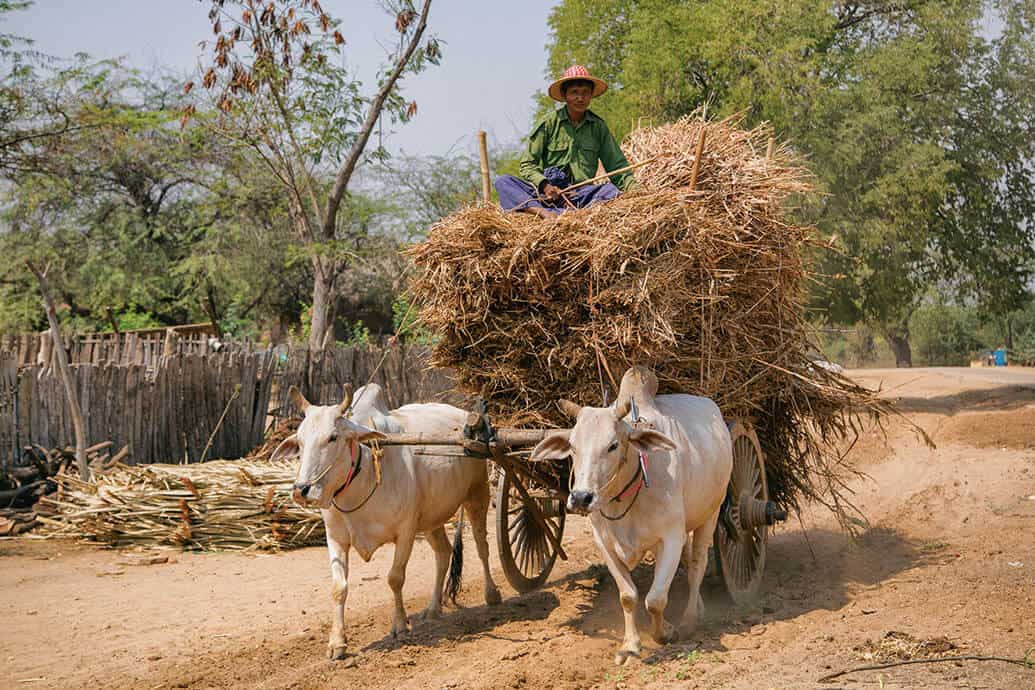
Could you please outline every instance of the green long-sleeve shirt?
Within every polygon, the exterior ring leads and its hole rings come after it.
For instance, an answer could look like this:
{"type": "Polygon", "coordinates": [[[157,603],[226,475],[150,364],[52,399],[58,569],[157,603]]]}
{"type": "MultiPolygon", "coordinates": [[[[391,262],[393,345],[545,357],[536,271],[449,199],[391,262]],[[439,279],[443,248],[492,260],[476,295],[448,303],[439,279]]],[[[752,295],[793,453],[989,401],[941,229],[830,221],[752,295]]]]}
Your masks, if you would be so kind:
{"type": "MultiPolygon", "coordinates": [[[[543,181],[543,171],[551,166],[569,170],[573,184],[595,177],[598,159],[606,172],[628,166],[628,162],[603,119],[589,110],[577,126],[571,122],[566,107],[561,107],[538,122],[532,132],[526,150],[520,160],[520,176],[538,189],[543,181]]],[[[630,172],[611,176],[611,181],[622,191],[629,189],[636,181],[630,172]]]]}

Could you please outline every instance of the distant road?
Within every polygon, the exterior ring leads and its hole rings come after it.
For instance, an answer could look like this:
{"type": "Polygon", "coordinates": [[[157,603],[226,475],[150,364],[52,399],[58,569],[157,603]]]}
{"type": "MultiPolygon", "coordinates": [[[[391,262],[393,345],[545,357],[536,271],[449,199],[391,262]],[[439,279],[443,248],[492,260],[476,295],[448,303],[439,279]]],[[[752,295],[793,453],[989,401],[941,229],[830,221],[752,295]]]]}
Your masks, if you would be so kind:
{"type": "Polygon", "coordinates": [[[962,384],[988,384],[1030,386],[1035,388],[1035,368],[1029,367],[916,367],[909,369],[856,369],[845,371],[854,378],[870,378],[905,379],[912,374],[916,376],[937,375],[962,384]]]}

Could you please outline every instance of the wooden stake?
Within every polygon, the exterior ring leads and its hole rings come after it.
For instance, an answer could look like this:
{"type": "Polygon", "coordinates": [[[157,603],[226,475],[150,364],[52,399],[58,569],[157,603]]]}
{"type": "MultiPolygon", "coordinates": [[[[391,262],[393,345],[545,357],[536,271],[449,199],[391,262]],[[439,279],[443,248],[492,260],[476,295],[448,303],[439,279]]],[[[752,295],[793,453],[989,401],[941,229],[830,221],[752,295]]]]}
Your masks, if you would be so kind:
{"type": "Polygon", "coordinates": [[[50,328],[56,362],[65,391],[71,414],[76,444],[76,460],[81,480],[86,482],[90,481],[90,471],[86,454],[86,439],[82,414],[75,386],[72,379],[54,303],[46,277],[46,268],[40,268],[27,261],[26,265],[35,276],[42,296],[50,328]]]}
{"type": "Polygon", "coordinates": [[[171,358],[175,352],[175,345],[176,335],[173,328],[167,328],[165,334],[162,356],[165,358],[171,358]]]}
{"type": "Polygon", "coordinates": [[[480,131],[477,133],[479,145],[483,200],[487,203],[491,201],[490,173],[487,149],[487,136],[485,131],[480,131]]]}
{"type": "Polygon", "coordinates": [[[695,153],[694,161],[691,173],[691,178],[689,184],[689,190],[692,191],[695,189],[699,174],[700,164],[703,153],[706,134],[706,130],[702,123],[700,130],[695,153]]]}
{"type": "Polygon", "coordinates": [[[772,159],[774,148],[774,144],[775,142],[774,137],[770,136],[768,140],[766,155],[766,159],[767,165],[772,159]]]}

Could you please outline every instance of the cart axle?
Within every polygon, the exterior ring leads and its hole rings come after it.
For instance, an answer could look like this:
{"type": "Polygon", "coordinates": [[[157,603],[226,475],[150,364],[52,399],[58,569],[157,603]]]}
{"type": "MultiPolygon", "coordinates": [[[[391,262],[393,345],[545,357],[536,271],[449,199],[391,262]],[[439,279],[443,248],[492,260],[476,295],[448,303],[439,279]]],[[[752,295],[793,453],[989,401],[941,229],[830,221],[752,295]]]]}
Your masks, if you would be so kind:
{"type": "Polygon", "coordinates": [[[739,522],[742,529],[747,530],[761,526],[771,526],[778,522],[787,520],[787,512],[771,501],[764,501],[753,498],[746,493],[741,494],[738,507],[739,522]]]}

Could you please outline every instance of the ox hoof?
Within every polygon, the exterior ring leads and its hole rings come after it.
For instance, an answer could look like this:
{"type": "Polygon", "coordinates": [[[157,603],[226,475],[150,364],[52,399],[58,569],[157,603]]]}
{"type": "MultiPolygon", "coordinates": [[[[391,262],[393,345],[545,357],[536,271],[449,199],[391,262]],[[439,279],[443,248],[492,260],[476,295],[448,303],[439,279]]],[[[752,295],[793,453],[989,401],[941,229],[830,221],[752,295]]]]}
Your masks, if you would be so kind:
{"type": "Polygon", "coordinates": [[[501,603],[502,599],[500,594],[497,588],[493,587],[493,588],[487,590],[485,594],[485,598],[486,604],[491,605],[497,605],[501,603]]]}
{"type": "Polygon", "coordinates": [[[328,645],[328,653],[330,660],[339,661],[346,659],[347,654],[345,645],[328,645]]]}
{"type": "Polygon", "coordinates": [[[616,654],[614,658],[614,661],[617,666],[623,666],[630,658],[634,657],[639,658],[640,654],[639,650],[620,649],[616,654]]]}
{"type": "Polygon", "coordinates": [[[678,632],[674,626],[667,621],[663,621],[661,630],[652,635],[656,642],[660,645],[666,645],[678,640],[678,632]]]}
{"type": "Polygon", "coordinates": [[[442,612],[441,608],[434,608],[430,607],[427,608],[418,615],[421,620],[436,620],[442,618],[442,612]]]}
{"type": "Polygon", "coordinates": [[[391,631],[391,635],[394,640],[402,641],[408,638],[410,631],[408,624],[404,624],[398,625],[393,625],[391,631]]]}

